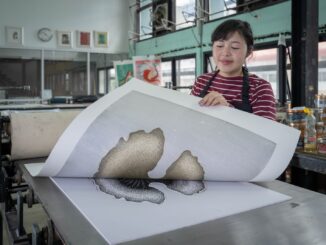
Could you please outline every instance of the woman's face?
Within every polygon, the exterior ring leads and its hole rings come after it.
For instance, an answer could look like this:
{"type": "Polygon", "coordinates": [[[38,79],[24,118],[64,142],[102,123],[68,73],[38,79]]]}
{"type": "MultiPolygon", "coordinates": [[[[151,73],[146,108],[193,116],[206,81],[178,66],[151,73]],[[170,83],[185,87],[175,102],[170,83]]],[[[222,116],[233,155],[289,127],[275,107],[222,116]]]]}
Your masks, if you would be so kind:
{"type": "Polygon", "coordinates": [[[246,58],[249,54],[247,45],[244,39],[238,32],[234,32],[229,35],[226,40],[218,40],[213,43],[212,49],[214,61],[217,66],[219,70],[219,74],[226,77],[237,76],[242,75],[242,66],[245,62],[246,58]]]}

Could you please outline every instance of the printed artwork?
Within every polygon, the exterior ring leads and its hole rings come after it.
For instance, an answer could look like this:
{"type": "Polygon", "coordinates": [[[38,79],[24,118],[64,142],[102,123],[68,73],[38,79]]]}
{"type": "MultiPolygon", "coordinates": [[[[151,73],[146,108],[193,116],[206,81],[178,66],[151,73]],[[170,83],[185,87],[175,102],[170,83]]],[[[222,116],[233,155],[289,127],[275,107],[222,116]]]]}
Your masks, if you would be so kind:
{"type": "Polygon", "coordinates": [[[120,86],[124,84],[130,80],[133,76],[133,64],[132,60],[126,60],[124,61],[115,61],[114,64],[116,77],[116,81],[119,87],[120,86]]]}
{"type": "Polygon", "coordinates": [[[81,45],[89,45],[90,41],[90,33],[86,32],[81,32],[80,35],[80,41],[81,45]]]}
{"type": "Polygon", "coordinates": [[[68,34],[62,34],[62,44],[69,44],[70,42],[70,38],[68,34]]]}
{"type": "Polygon", "coordinates": [[[162,85],[163,87],[163,82],[161,68],[161,58],[156,56],[135,56],[137,57],[133,57],[134,67],[134,76],[139,79],[155,85],[162,85]]]}
{"type": "MultiPolygon", "coordinates": [[[[195,180],[212,180],[217,179],[222,180],[249,180],[254,178],[258,173],[264,169],[275,149],[275,143],[251,132],[237,127],[220,119],[214,118],[160,98],[153,97],[151,93],[145,94],[140,91],[130,91],[124,95],[101,112],[83,134],[77,144],[68,156],[66,163],[56,175],[66,177],[72,174],[77,174],[81,176],[94,177],[95,174],[112,178],[164,179],[195,180]],[[191,122],[200,122],[206,127],[201,127],[191,122]],[[229,171],[221,171],[227,167],[229,171]],[[204,153],[211,151],[212,155],[204,153]],[[233,154],[234,150],[238,154],[233,154]],[[191,171],[186,170],[191,167],[191,171]],[[206,142],[215,142],[210,144],[206,142]]],[[[139,81],[139,86],[143,84],[154,88],[168,90],[139,81]]],[[[175,91],[176,95],[181,101],[186,99],[175,91]]],[[[117,90],[127,86],[130,82],[112,91],[111,95],[117,90]]]]}
{"type": "Polygon", "coordinates": [[[160,182],[165,184],[168,188],[186,195],[190,195],[202,191],[205,187],[203,182],[204,176],[204,170],[198,161],[197,157],[193,156],[189,150],[185,150],[180,156],[167,170],[165,175],[160,179],[150,179],[148,172],[155,168],[163,153],[164,143],[164,133],[159,127],[147,133],[143,130],[137,131],[130,134],[127,141],[121,138],[116,146],[107,153],[101,161],[98,171],[94,175],[94,181],[99,186],[100,190],[118,198],[124,198],[129,201],[133,201],[138,202],[147,201],[159,204],[164,201],[164,193],[148,185],[153,182],[160,182]]]}
{"type": "Polygon", "coordinates": [[[58,43],[58,47],[65,48],[72,48],[72,33],[69,31],[58,31],[57,33],[58,43]]]}
{"type": "Polygon", "coordinates": [[[80,47],[90,47],[91,37],[91,33],[89,32],[81,31],[77,31],[77,46],[80,47]]]}
{"type": "Polygon", "coordinates": [[[108,32],[102,31],[95,31],[94,34],[94,46],[97,47],[107,48],[108,46],[108,32]]]}
{"type": "Polygon", "coordinates": [[[6,41],[8,44],[17,45],[23,45],[23,28],[21,27],[14,27],[6,26],[6,41]]]}

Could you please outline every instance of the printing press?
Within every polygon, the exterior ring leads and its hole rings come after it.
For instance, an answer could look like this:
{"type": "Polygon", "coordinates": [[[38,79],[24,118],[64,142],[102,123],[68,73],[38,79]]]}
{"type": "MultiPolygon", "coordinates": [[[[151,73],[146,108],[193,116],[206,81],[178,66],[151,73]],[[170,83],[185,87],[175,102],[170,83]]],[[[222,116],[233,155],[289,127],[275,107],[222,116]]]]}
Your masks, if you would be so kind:
{"type": "MultiPolygon", "coordinates": [[[[0,184],[1,196],[1,227],[4,227],[7,231],[10,244],[62,244],[61,239],[55,231],[51,218],[47,220],[47,226],[43,227],[39,227],[37,223],[33,224],[32,233],[27,233],[24,227],[24,202],[29,209],[35,204],[39,202],[37,196],[34,195],[34,191],[31,185],[26,182],[21,169],[19,162],[23,156],[17,156],[16,159],[12,159],[12,151],[11,119],[10,115],[18,113],[32,113],[51,114],[55,115],[59,113],[64,113],[68,111],[72,111],[72,116],[68,117],[68,123],[83,109],[90,104],[54,104],[50,105],[34,104],[22,104],[20,105],[4,105],[0,106],[0,122],[1,142],[0,146],[1,166],[1,180],[0,184]]],[[[21,143],[28,145],[38,144],[32,140],[38,141],[38,136],[33,139],[31,135],[21,143]]],[[[1,244],[3,244],[3,232],[1,232],[1,244]]],[[[38,155],[44,155],[44,153],[34,152],[38,155]]],[[[61,130],[65,129],[61,126],[61,130]]]]}
{"type": "MultiPolygon", "coordinates": [[[[48,156],[39,156],[44,153],[38,153],[37,157],[24,158],[19,152],[24,150],[24,146],[19,151],[11,149],[12,132],[10,113],[1,116],[1,212],[1,221],[9,235],[10,244],[108,244],[92,225],[49,178],[32,178],[23,164],[42,161],[48,156]],[[48,217],[47,227],[40,227],[37,223],[33,224],[31,233],[26,233],[24,225],[24,202],[29,209],[36,203],[41,204],[48,217]]],[[[326,240],[325,226],[326,216],[326,196],[276,180],[271,182],[259,182],[258,185],[291,196],[291,200],[241,213],[203,223],[124,243],[129,245],[142,244],[278,244],[325,244],[326,240]]],[[[31,139],[23,142],[26,146],[33,143],[36,139],[31,139]]],[[[48,125],[44,125],[49,131],[54,130],[48,125]]]]}

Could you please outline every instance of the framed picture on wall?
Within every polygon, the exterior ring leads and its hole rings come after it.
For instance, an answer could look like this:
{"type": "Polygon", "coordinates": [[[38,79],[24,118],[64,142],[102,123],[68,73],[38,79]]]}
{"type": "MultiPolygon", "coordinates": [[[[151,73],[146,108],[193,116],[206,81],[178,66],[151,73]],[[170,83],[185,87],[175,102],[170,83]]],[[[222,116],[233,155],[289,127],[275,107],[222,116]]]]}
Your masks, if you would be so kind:
{"type": "Polygon", "coordinates": [[[20,46],[24,44],[23,35],[24,37],[23,27],[16,27],[6,26],[6,40],[7,44],[14,45],[20,45],[20,46]]]}
{"type": "Polygon", "coordinates": [[[107,48],[108,46],[108,32],[100,31],[94,31],[94,46],[97,47],[107,48]]]}
{"type": "Polygon", "coordinates": [[[58,47],[65,48],[72,48],[72,32],[68,31],[57,31],[58,47]]]}
{"type": "Polygon", "coordinates": [[[91,43],[91,32],[83,31],[78,31],[76,32],[77,36],[76,34],[77,47],[80,47],[89,48],[91,43]]]}

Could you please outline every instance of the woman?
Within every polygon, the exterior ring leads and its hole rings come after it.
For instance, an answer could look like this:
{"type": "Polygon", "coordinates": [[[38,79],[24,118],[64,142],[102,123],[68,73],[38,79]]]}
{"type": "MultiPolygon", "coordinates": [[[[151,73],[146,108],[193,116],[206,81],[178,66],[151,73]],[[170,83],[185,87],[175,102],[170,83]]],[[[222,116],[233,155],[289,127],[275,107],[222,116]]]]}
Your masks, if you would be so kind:
{"type": "Polygon", "coordinates": [[[272,120],[276,119],[275,99],[273,93],[270,83],[260,78],[253,74],[249,74],[245,64],[246,58],[252,54],[253,48],[253,37],[251,28],[248,22],[237,20],[227,20],[217,27],[212,34],[211,40],[212,44],[213,59],[218,68],[215,72],[204,74],[198,77],[192,89],[191,94],[202,97],[199,103],[202,106],[211,106],[220,105],[231,106],[241,110],[256,114],[272,120]]]}

